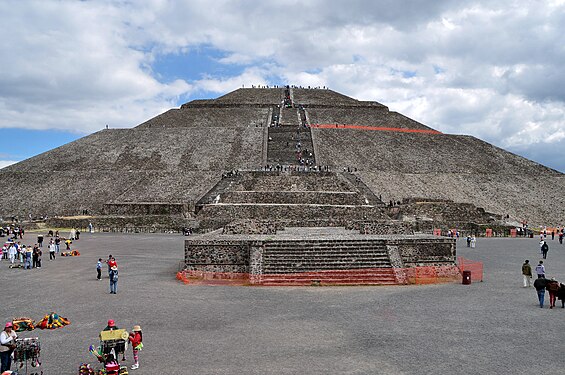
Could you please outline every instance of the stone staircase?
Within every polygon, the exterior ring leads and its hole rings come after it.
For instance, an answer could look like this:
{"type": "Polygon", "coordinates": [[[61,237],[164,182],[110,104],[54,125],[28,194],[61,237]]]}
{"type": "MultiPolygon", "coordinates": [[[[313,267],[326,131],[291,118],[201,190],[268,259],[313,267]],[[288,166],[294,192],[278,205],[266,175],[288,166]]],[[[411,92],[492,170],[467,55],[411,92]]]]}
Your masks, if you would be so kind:
{"type": "Polygon", "coordinates": [[[294,126],[282,126],[278,127],[269,127],[268,133],[267,163],[273,165],[300,165],[300,158],[309,160],[310,165],[315,165],[315,156],[310,128],[294,126]]]}
{"type": "Polygon", "coordinates": [[[388,218],[381,204],[375,205],[366,203],[366,198],[350,181],[332,172],[241,171],[236,174],[222,179],[194,205],[201,229],[216,229],[232,221],[244,219],[282,221],[288,226],[346,226],[349,222],[366,221],[380,221],[388,218]]]}
{"type": "Polygon", "coordinates": [[[229,176],[225,175],[205,194],[199,199],[195,205],[195,213],[197,213],[201,210],[203,206],[213,204],[216,199],[216,197],[220,196],[226,192],[231,190],[232,186],[237,185],[241,181],[242,177],[240,174],[232,174],[231,172],[229,176]]]}
{"type": "Polygon", "coordinates": [[[342,173],[341,176],[346,179],[354,186],[356,186],[362,196],[367,200],[366,203],[371,205],[380,206],[385,206],[385,203],[378,197],[375,194],[362,180],[358,175],[350,173],[342,173]]]}
{"type": "Polygon", "coordinates": [[[391,285],[398,284],[383,241],[349,240],[337,240],[268,241],[265,245],[263,256],[263,273],[261,285],[391,285]]]}

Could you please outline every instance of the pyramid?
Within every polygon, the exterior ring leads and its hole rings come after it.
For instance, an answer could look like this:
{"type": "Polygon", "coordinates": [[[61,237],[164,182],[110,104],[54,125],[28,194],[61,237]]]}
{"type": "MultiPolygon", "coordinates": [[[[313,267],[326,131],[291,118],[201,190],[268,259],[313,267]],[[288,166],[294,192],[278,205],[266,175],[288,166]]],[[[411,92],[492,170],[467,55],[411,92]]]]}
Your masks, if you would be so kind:
{"type": "Polygon", "coordinates": [[[565,175],[559,172],[494,146],[472,136],[444,134],[375,102],[359,101],[328,89],[288,87],[242,88],[213,100],[195,100],[157,116],[131,129],[105,129],[0,170],[0,216],[4,218],[35,216],[64,217],[88,214],[93,219],[125,223],[142,218],[143,223],[157,222],[164,217],[176,218],[178,224],[215,228],[240,219],[285,219],[297,225],[301,222],[344,226],[346,221],[366,221],[413,217],[442,221],[449,225],[471,221],[478,223],[492,221],[527,222],[533,225],[559,225],[565,222],[565,175]]]}

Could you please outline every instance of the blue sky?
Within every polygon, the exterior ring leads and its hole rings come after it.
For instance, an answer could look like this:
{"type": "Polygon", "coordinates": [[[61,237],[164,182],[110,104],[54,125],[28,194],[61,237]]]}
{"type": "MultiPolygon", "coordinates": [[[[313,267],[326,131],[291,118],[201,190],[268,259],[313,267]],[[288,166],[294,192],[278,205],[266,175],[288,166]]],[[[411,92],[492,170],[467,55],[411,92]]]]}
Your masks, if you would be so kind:
{"type": "Polygon", "coordinates": [[[5,147],[0,154],[0,167],[22,160],[101,129],[107,124],[114,128],[132,127],[171,108],[193,99],[217,97],[242,86],[286,84],[324,86],[360,100],[374,100],[442,132],[453,134],[468,134],[565,173],[565,46],[561,36],[565,34],[565,0],[550,0],[542,2],[490,0],[461,2],[449,0],[347,1],[261,1],[257,0],[237,1],[172,0],[124,1],[5,1],[0,2],[0,129],[3,138],[17,143],[18,147],[5,147]]]}

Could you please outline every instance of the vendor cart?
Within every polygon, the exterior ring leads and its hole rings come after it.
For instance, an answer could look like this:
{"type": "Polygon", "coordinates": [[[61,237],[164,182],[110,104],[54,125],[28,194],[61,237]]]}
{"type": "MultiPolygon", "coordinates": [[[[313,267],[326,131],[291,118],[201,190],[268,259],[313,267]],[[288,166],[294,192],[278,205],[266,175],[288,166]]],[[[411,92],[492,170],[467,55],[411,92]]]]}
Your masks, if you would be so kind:
{"type": "Polygon", "coordinates": [[[124,358],[128,345],[128,339],[129,333],[124,329],[119,329],[115,330],[101,331],[100,334],[100,344],[101,350],[104,355],[111,353],[113,353],[116,359],[120,353],[124,358]]]}

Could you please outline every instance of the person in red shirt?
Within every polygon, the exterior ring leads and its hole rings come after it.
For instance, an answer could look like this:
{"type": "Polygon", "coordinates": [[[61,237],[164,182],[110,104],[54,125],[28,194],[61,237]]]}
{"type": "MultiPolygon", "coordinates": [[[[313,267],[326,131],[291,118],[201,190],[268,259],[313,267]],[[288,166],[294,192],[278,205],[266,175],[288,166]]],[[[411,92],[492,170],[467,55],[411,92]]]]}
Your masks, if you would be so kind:
{"type": "Polygon", "coordinates": [[[143,347],[142,340],[142,333],[141,328],[139,325],[135,325],[132,330],[132,331],[129,335],[129,340],[131,343],[133,350],[134,365],[132,365],[131,369],[137,369],[139,368],[139,364],[138,353],[143,347]]]}

